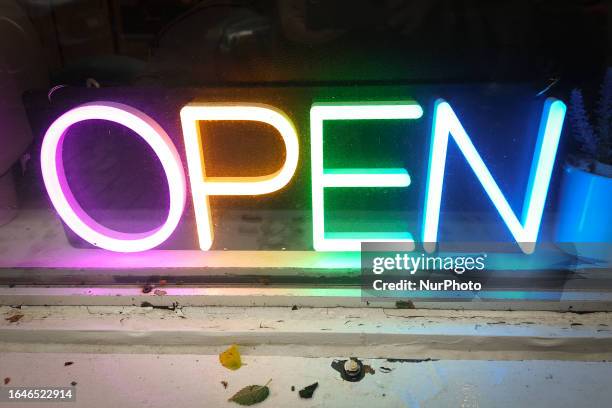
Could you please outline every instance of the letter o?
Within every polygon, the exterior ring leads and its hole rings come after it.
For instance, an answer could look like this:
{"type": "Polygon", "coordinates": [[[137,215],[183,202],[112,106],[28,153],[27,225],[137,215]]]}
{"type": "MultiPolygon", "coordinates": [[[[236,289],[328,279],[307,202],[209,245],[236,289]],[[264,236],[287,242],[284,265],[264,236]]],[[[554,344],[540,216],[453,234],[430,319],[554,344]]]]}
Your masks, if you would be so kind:
{"type": "Polygon", "coordinates": [[[126,105],[110,102],[101,101],[78,106],[65,113],[53,122],[44,136],[41,151],[41,166],[44,183],[53,206],[67,226],[83,239],[97,247],[116,252],[139,252],[154,248],[164,242],[175,230],[183,213],[186,197],[186,183],[185,176],[179,155],[172,141],[158,123],[141,111],[126,105]],[[149,231],[138,233],[126,233],[110,229],[93,220],[78,203],[71,191],[65,175],[62,154],[62,147],[65,136],[71,126],[85,120],[104,120],[120,124],[130,129],[140,136],[153,150],[161,162],[168,182],[170,203],[167,218],[162,225],[149,231]]]}

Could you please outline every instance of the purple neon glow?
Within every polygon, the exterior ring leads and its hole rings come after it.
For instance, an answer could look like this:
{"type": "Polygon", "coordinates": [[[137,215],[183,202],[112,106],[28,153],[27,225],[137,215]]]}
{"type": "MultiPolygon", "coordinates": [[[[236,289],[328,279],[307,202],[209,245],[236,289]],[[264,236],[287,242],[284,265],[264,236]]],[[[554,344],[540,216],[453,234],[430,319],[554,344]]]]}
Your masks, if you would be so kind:
{"type": "Polygon", "coordinates": [[[90,243],[101,248],[117,252],[138,252],[154,248],[164,242],[173,232],[177,226],[183,213],[186,199],[186,181],[179,155],[172,141],[158,123],[144,113],[126,105],[110,102],[100,101],[79,106],[60,116],[47,130],[41,147],[41,164],[44,183],[52,203],[62,220],[80,237],[90,243]],[[73,195],[65,175],[62,153],[62,147],[65,136],[72,125],[87,120],[105,120],[120,124],[130,129],[137,134],[151,147],[162,164],[169,185],[169,208],[167,218],[163,224],[149,231],[138,233],[126,233],[110,229],[98,223],[85,212],[73,195]]]}

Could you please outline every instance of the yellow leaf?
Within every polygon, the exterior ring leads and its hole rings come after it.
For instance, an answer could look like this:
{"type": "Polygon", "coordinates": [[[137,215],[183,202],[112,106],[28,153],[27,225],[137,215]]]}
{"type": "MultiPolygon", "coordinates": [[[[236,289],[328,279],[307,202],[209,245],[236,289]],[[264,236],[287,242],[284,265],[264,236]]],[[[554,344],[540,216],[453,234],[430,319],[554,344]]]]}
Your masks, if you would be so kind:
{"type": "Polygon", "coordinates": [[[237,370],[242,366],[240,353],[237,345],[231,345],[228,349],[223,352],[219,354],[219,360],[222,365],[227,368],[231,370],[237,370]]]}

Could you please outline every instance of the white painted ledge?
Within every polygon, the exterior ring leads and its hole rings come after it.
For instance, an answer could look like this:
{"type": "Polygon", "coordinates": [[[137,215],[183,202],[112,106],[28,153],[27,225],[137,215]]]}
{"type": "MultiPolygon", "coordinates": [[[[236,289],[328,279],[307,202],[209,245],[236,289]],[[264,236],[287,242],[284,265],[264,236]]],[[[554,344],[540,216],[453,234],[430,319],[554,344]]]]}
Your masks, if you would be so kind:
{"type": "MultiPolygon", "coordinates": [[[[80,287],[70,286],[30,286],[0,287],[0,306],[5,305],[102,306],[140,306],[147,303],[155,306],[170,307],[174,305],[199,307],[218,306],[229,306],[290,307],[295,305],[305,307],[340,307],[361,308],[365,307],[396,308],[396,300],[378,299],[366,302],[361,298],[361,289],[353,287],[314,287],[308,288],[292,287],[275,287],[263,285],[256,287],[250,285],[229,287],[217,286],[202,287],[198,286],[171,286],[155,287],[148,293],[144,294],[141,286],[125,286],[80,287]],[[155,296],[155,289],[163,290],[164,296],[155,296]]],[[[492,300],[474,299],[470,301],[444,301],[411,299],[406,304],[418,309],[501,310],[532,310],[589,312],[612,310],[612,304],[609,300],[608,292],[596,293],[589,293],[583,298],[580,293],[567,293],[562,299],[549,301],[520,299],[516,300],[492,300]],[[597,300],[587,300],[594,296],[597,300]]]]}
{"type": "Polygon", "coordinates": [[[39,353],[0,353],[0,377],[10,377],[12,386],[67,386],[76,381],[76,403],[31,404],[23,403],[5,405],[20,408],[38,408],[46,406],[57,408],[106,408],[110,407],[185,408],[219,407],[234,408],[241,407],[226,400],[241,387],[253,384],[263,384],[271,380],[268,400],[254,406],[258,408],[300,407],[359,408],[389,407],[396,408],[494,407],[499,408],[537,407],[572,408],[580,407],[609,408],[612,397],[612,389],[609,385],[612,374],[612,363],[569,361],[499,361],[445,360],[416,363],[390,362],[384,359],[368,359],[363,362],[372,366],[376,372],[357,383],[345,382],[330,366],[332,358],[321,357],[313,358],[255,355],[246,350],[242,360],[247,364],[236,371],[227,370],[219,364],[217,354],[125,354],[39,353]],[[298,389],[318,381],[319,386],[311,400],[300,399],[297,394],[298,389]],[[225,389],[220,381],[226,381],[229,385],[225,389]],[[73,361],[73,365],[65,366],[65,361],[73,361]],[[383,372],[379,367],[386,367],[390,372],[383,372]]]}
{"type": "Polygon", "coordinates": [[[523,312],[383,309],[377,308],[300,308],[296,310],[286,307],[181,307],[171,310],[147,307],[101,306],[64,307],[25,306],[16,308],[0,306],[0,351],[29,352],[69,351],[115,353],[177,353],[217,353],[231,343],[237,343],[256,354],[310,357],[354,355],[370,358],[494,359],[501,360],[530,359],[560,359],[590,361],[612,360],[612,313],[592,313],[584,314],[545,312],[523,312]],[[5,319],[18,314],[24,315],[16,323],[5,319]]]}

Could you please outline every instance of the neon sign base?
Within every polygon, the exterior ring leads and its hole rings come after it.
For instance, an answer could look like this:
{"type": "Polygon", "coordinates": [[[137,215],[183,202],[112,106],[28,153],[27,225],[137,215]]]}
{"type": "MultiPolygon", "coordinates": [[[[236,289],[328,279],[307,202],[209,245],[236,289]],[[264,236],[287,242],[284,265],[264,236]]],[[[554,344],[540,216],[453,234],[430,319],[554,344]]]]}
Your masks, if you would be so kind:
{"type": "MultiPolygon", "coordinates": [[[[239,251],[153,250],[138,254],[116,254],[96,249],[73,248],[66,242],[61,225],[50,211],[22,210],[18,217],[0,231],[17,239],[0,239],[0,250],[4,255],[0,260],[0,303],[17,304],[116,304],[140,305],[144,303],[171,307],[173,301],[185,305],[266,305],[289,306],[296,304],[307,306],[364,306],[359,285],[360,269],[360,253],[324,253],[312,251],[239,251]],[[165,296],[157,296],[143,293],[143,284],[159,282],[162,278],[169,283],[164,288],[165,296]],[[26,228],[38,232],[33,238],[26,228]]],[[[530,292],[483,292],[477,300],[467,301],[458,298],[456,302],[431,298],[413,298],[415,307],[482,309],[501,308],[530,309],[570,310],[605,308],[606,301],[612,303],[612,293],[600,290],[579,289],[590,276],[600,281],[610,275],[609,268],[607,273],[605,269],[582,270],[579,278],[568,282],[562,293],[530,292]]],[[[395,307],[395,302],[382,300],[369,303],[374,306],[395,307]]],[[[512,256],[504,255],[499,262],[517,265],[512,256]]],[[[546,263],[555,263],[555,259],[548,259],[546,263]]]]}
{"type": "MultiPolygon", "coordinates": [[[[303,275],[307,273],[314,275],[323,274],[331,276],[341,274],[357,276],[360,272],[360,252],[317,252],[313,250],[221,250],[203,251],[195,249],[191,250],[151,250],[140,253],[115,253],[98,249],[76,248],[66,241],[61,223],[50,210],[33,210],[23,209],[15,220],[0,229],[0,268],[7,269],[22,268],[26,269],[41,268],[46,270],[58,268],[83,270],[85,274],[93,270],[133,270],[146,271],[150,274],[166,274],[176,270],[192,270],[192,274],[210,275],[217,271],[234,269],[250,273],[257,271],[266,274],[290,274],[303,275]]],[[[512,265],[517,269],[536,269],[557,262],[553,259],[547,259],[537,262],[516,252],[516,257],[508,253],[495,264],[493,258],[488,261],[490,269],[513,269],[502,264],[512,265]],[[520,259],[529,260],[529,264],[521,263],[520,259]]]]}

